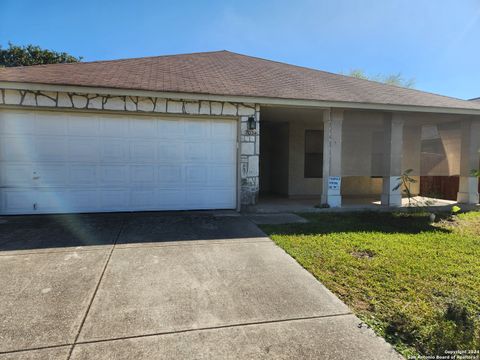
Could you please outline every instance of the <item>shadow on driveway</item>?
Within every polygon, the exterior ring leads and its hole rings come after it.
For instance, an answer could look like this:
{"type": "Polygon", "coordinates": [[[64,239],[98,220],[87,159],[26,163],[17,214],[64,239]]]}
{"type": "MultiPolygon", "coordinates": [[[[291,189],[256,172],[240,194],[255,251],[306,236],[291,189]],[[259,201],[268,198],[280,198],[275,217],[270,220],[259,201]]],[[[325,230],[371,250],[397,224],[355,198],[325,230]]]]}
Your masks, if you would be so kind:
{"type": "Polygon", "coordinates": [[[115,242],[120,245],[147,243],[161,243],[177,241],[195,241],[241,239],[265,237],[265,234],[247,219],[234,212],[197,211],[199,212],[156,212],[122,213],[80,214],[22,216],[0,217],[0,251],[9,251],[66,248],[84,248],[113,245],[115,242]]]}

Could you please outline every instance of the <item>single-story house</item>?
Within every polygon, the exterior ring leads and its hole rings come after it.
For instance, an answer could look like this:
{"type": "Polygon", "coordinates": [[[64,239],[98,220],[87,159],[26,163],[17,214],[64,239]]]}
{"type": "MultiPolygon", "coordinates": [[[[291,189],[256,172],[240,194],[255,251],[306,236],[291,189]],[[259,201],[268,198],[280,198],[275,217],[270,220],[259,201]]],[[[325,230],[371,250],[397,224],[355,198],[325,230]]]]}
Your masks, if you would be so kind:
{"type": "MultiPolygon", "coordinates": [[[[472,176],[471,170],[479,167],[480,129],[480,103],[350,77],[224,51],[68,64],[43,65],[0,69],[0,214],[207,209],[237,209],[254,204],[265,194],[292,198],[315,197],[321,203],[334,207],[342,206],[342,197],[378,196],[383,205],[397,206],[401,205],[402,189],[395,189],[399,176],[409,168],[413,177],[460,175],[458,202],[478,203],[478,179],[472,176]]],[[[418,182],[411,190],[418,193],[418,182]]]]}

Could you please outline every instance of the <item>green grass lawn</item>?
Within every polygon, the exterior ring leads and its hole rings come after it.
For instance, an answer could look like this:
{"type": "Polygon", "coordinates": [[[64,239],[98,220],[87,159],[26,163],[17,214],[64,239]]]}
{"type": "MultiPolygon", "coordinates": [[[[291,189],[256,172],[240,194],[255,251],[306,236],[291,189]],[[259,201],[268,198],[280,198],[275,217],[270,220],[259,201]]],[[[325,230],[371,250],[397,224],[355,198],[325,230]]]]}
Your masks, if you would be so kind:
{"type": "Polygon", "coordinates": [[[480,349],[480,212],[473,212],[451,217],[446,215],[433,224],[429,223],[428,213],[381,213],[365,212],[361,213],[344,213],[300,214],[311,222],[303,224],[267,225],[262,227],[274,241],[352,308],[361,319],[389,341],[405,356],[443,354],[445,350],[466,349],[480,349]]]}

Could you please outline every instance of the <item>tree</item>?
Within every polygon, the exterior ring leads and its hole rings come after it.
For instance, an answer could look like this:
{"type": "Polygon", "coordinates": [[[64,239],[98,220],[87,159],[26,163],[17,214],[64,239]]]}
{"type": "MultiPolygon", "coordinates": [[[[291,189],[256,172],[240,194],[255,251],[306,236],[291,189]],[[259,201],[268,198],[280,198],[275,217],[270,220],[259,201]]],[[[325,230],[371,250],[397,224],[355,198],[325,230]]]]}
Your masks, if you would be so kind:
{"type": "Polygon", "coordinates": [[[365,73],[363,69],[353,69],[346,75],[361,79],[371,80],[391,85],[399,86],[409,88],[413,88],[415,85],[415,78],[406,79],[402,76],[401,72],[394,74],[386,75],[378,74],[374,76],[370,76],[365,73]]]}
{"type": "Polygon", "coordinates": [[[65,63],[74,63],[82,61],[82,57],[76,57],[64,52],[58,52],[46,49],[43,49],[38,46],[34,45],[21,46],[15,45],[9,42],[7,48],[3,50],[0,44],[0,67],[7,67],[26,66],[46,64],[65,63]]]}

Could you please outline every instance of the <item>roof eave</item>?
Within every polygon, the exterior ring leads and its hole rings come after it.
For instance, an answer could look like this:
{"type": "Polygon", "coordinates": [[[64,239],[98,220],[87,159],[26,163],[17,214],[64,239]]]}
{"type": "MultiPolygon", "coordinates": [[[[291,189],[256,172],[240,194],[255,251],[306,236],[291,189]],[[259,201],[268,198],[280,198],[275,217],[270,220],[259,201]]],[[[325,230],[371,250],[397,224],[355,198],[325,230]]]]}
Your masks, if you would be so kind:
{"type": "Polygon", "coordinates": [[[41,91],[64,92],[93,93],[104,95],[129,96],[158,97],[172,99],[195,100],[223,101],[230,102],[253,103],[264,105],[291,106],[323,108],[335,108],[388,111],[419,112],[471,115],[480,115],[480,109],[428,106],[374,103],[368,103],[337,101],[278,98],[233,95],[224,95],[200,93],[170,92],[116,88],[64,85],[6,81],[0,81],[0,88],[7,89],[41,91]]]}

